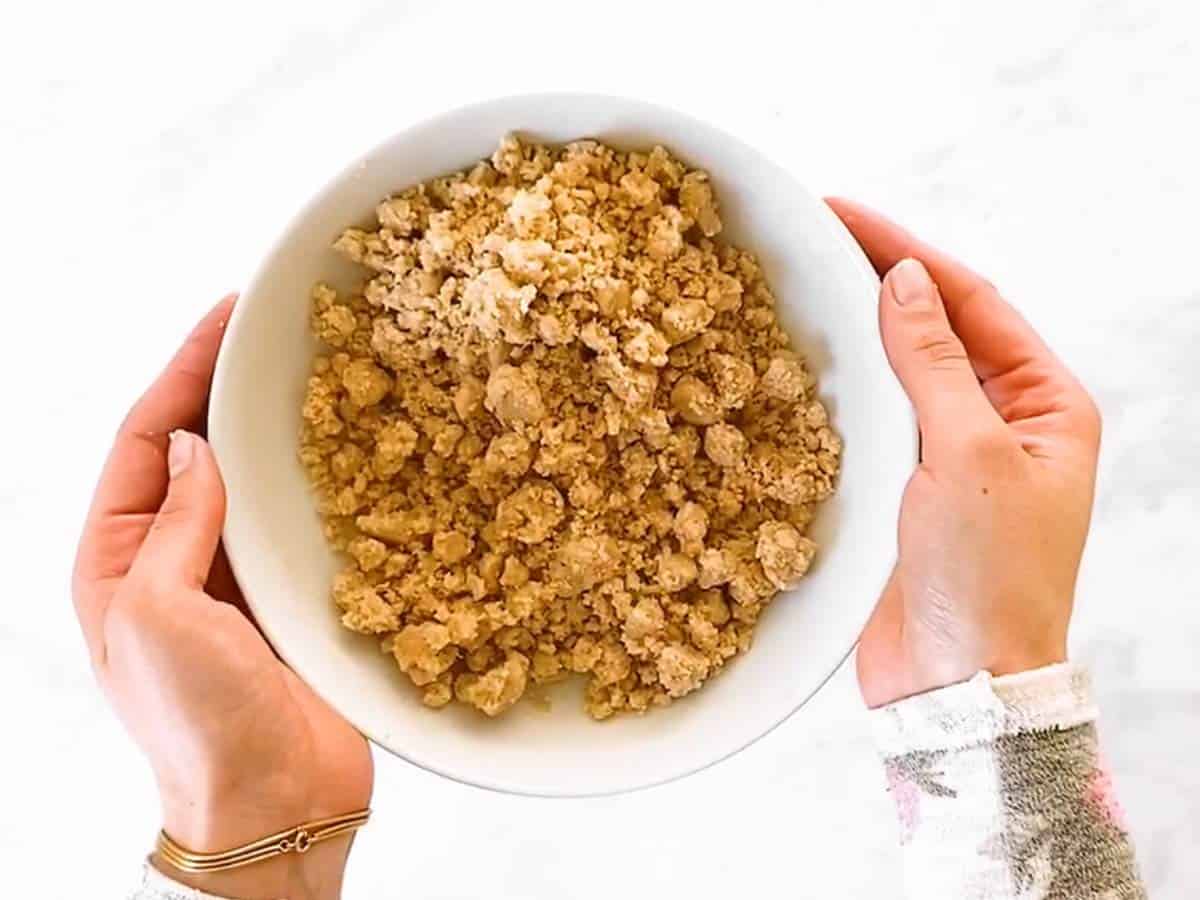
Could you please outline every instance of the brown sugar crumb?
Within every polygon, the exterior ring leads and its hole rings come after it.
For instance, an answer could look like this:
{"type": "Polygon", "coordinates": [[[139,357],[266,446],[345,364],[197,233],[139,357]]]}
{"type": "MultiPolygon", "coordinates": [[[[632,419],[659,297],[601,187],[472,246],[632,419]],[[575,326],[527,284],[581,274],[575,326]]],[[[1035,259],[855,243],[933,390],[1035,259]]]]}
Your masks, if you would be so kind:
{"type": "Polygon", "coordinates": [[[773,398],[787,402],[794,402],[802,398],[808,385],[808,377],[803,362],[795,357],[779,356],[771,360],[762,380],[762,386],[765,393],[773,398]]]}
{"type": "Polygon", "coordinates": [[[536,380],[512,365],[501,365],[492,372],[487,381],[484,405],[503,424],[511,426],[515,423],[534,424],[545,416],[545,408],[536,380]]]}
{"type": "Polygon", "coordinates": [[[788,588],[807,572],[816,549],[815,543],[802,535],[793,525],[782,522],[765,522],[759,527],[755,555],[762,566],[763,572],[767,579],[780,590],[788,588]]]}
{"type": "Polygon", "coordinates": [[[708,458],[718,466],[729,468],[737,466],[744,458],[748,444],[747,439],[735,425],[723,423],[710,426],[705,430],[704,441],[704,451],[708,458]]]}
{"type": "Polygon", "coordinates": [[[597,720],[623,711],[644,712],[694,691],[750,645],[757,621],[774,596],[805,575],[817,547],[804,533],[837,478],[842,446],[807,368],[776,319],[774,299],[751,253],[712,240],[722,229],[717,198],[707,173],[689,170],[660,146],[647,153],[623,153],[589,140],[551,149],[507,137],[488,161],[386,198],[376,209],[376,227],[347,229],[334,246],[363,269],[361,288],[346,294],[318,284],[312,294],[311,330],[325,348],[314,362],[304,401],[300,456],[314,489],[328,540],[348,561],[331,592],[345,628],[376,637],[432,708],[459,701],[495,717],[535,688],[577,674],[587,678],[586,709],[597,720]]]}
{"type": "Polygon", "coordinates": [[[457,699],[473,706],[490,716],[496,716],[513,705],[524,694],[528,682],[529,662],[521,653],[513,652],[501,663],[481,674],[467,673],[459,675],[454,682],[454,692],[457,699]]]}
{"type": "Polygon", "coordinates": [[[708,675],[712,664],[704,653],[683,644],[673,644],[664,648],[657,660],[656,667],[660,682],[671,697],[680,697],[699,687],[708,675]]]}

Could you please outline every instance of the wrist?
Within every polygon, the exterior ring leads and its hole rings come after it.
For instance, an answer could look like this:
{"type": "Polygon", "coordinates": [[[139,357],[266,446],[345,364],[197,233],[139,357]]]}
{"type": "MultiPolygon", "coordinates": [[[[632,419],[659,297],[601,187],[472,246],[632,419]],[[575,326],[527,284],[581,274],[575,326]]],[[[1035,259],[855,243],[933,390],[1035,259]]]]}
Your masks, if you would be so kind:
{"type": "Polygon", "coordinates": [[[924,693],[964,682],[981,672],[997,677],[1031,671],[1065,662],[1067,658],[1065,641],[1025,639],[1018,641],[984,643],[978,646],[961,648],[959,653],[934,654],[915,669],[909,694],[924,693]]]}
{"type": "Polygon", "coordinates": [[[289,853],[240,868],[217,872],[196,873],[179,871],[156,854],[151,857],[151,864],[160,872],[176,882],[219,897],[240,900],[335,900],[340,897],[346,862],[353,835],[342,835],[316,845],[301,858],[289,853]]]}
{"type": "MultiPolygon", "coordinates": [[[[287,776],[260,779],[253,785],[232,785],[189,791],[163,790],[163,829],[175,841],[191,851],[205,853],[229,850],[271,834],[332,815],[353,811],[350,807],[334,809],[322,803],[287,776]]],[[[238,868],[218,872],[194,873],[177,870],[156,853],[152,860],[156,868],[174,880],[207,893],[244,900],[269,900],[284,897],[300,900],[324,900],[338,897],[353,835],[346,834],[315,844],[304,854],[290,852],[238,868]]]]}

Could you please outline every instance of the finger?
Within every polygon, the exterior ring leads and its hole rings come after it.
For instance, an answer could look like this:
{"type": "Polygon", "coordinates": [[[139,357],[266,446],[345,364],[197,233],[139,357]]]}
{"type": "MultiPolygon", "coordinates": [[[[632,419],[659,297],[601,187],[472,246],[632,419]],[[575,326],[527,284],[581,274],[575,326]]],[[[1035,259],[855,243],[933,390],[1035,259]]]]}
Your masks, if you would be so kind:
{"type": "Polygon", "coordinates": [[[1024,444],[1032,453],[1045,449],[1042,442],[1045,434],[1075,438],[1092,447],[1098,443],[1100,422],[1096,408],[1087,393],[1020,314],[1002,298],[992,284],[952,258],[922,242],[896,224],[865,206],[838,197],[826,201],[856,238],[878,271],[885,272],[905,257],[921,260],[939,287],[951,326],[962,342],[985,393],[1004,420],[1014,425],[1024,444]]]}
{"type": "Polygon", "coordinates": [[[1037,334],[1012,307],[1003,300],[991,283],[943,253],[920,241],[898,225],[865,206],[840,198],[829,198],[827,202],[855,237],[881,275],[902,259],[912,257],[923,263],[941,291],[950,321],[963,343],[981,379],[987,380],[1012,369],[1033,357],[1050,356],[1050,352],[1037,334]]]}
{"type": "Polygon", "coordinates": [[[202,424],[216,357],[235,298],[231,296],[221,301],[195,328],[161,374],[131,410],[121,427],[96,495],[96,504],[101,512],[154,512],[160,504],[166,487],[164,460],[168,433],[177,428],[199,429],[202,424]]]}
{"type": "Polygon", "coordinates": [[[165,495],[167,477],[165,462],[167,434],[175,428],[197,427],[202,418],[217,352],[235,298],[230,296],[217,305],[197,326],[157,380],[130,411],[119,430],[96,491],[80,550],[80,567],[91,570],[98,563],[100,575],[121,574],[128,566],[139,542],[131,542],[124,535],[111,546],[108,540],[112,527],[125,517],[131,517],[141,526],[132,530],[143,534],[165,495]]]}
{"type": "Polygon", "coordinates": [[[134,560],[129,576],[130,582],[148,586],[161,593],[180,588],[200,590],[207,580],[219,542],[225,509],[224,487],[212,450],[203,439],[187,431],[177,430],[171,433],[166,465],[169,473],[169,484],[165,498],[134,560]]]}
{"type": "Polygon", "coordinates": [[[962,343],[952,329],[937,287],[919,261],[908,258],[897,263],[885,276],[881,292],[879,316],[884,346],[890,362],[916,411],[926,456],[933,462],[946,446],[964,433],[976,433],[1004,426],[1002,421],[983,393],[962,343]]]}
{"type": "Polygon", "coordinates": [[[166,492],[166,435],[178,427],[198,427],[202,420],[217,350],[236,297],[225,298],[204,318],[151,387],[132,409],[121,426],[101,476],[85,526],[76,561],[73,583],[77,611],[87,640],[93,649],[99,646],[99,625],[118,579],[127,572],[166,492]]]}

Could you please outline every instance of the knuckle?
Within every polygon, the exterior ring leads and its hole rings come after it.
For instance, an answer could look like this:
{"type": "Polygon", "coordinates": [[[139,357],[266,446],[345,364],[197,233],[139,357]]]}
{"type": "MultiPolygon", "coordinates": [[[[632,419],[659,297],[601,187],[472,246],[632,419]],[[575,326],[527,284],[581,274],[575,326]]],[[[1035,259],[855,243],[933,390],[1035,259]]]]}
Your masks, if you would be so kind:
{"type": "Polygon", "coordinates": [[[123,663],[129,659],[131,651],[139,645],[151,624],[154,616],[154,604],[148,595],[141,591],[121,591],[114,597],[103,623],[103,672],[107,674],[121,669],[123,663]]]}
{"type": "Polygon", "coordinates": [[[962,342],[951,332],[941,329],[930,329],[918,335],[914,345],[914,351],[927,366],[934,367],[968,361],[962,342]]]}
{"type": "Polygon", "coordinates": [[[155,602],[166,599],[178,589],[178,578],[158,564],[131,574],[122,585],[122,589],[114,599],[112,606],[114,610],[119,606],[128,613],[155,602]]]}
{"type": "Polygon", "coordinates": [[[989,278],[983,276],[979,276],[979,282],[977,286],[972,292],[973,295],[977,295],[986,296],[990,298],[998,298],[1002,296],[995,282],[989,278]]]}
{"type": "Polygon", "coordinates": [[[145,430],[140,411],[140,402],[127,412],[119,424],[113,439],[114,447],[125,445],[131,446],[135,443],[140,442],[148,445],[158,451],[165,452],[167,441],[167,432],[154,432],[145,430]]]}
{"type": "Polygon", "coordinates": [[[122,593],[114,596],[103,622],[103,638],[106,662],[114,657],[114,649],[123,646],[124,639],[137,630],[140,617],[138,595],[122,593]]]}
{"type": "Polygon", "coordinates": [[[1091,442],[1098,443],[1101,437],[1103,426],[1103,417],[1100,407],[1088,392],[1082,390],[1078,405],[1078,419],[1085,435],[1091,442]]]}
{"type": "Polygon", "coordinates": [[[977,306],[982,303],[986,305],[1002,299],[1002,295],[994,282],[982,276],[974,275],[974,283],[961,299],[958,305],[960,309],[977,306]]]}
{"type": "Polygon", "coordinates": [[[171,531],[188,521],[191,512],[189,508],[176,499],[168,497],[155,516],[150,528],[151,532],[157,534],[171,531]]]}
{"type": "Polygon", "coordinates": [[[137,421],[138,404],[136,403],[126,411],[119,422],[116,431],[116,437],[138,434],[137,421]]]}
{"type": "Polygon", "coordinates": [[[94,605],[93,595],[94,589],[92,580],[84,576],[77,567],[72,573],[70,586],[73,605],[78,615],[82,614],[94,605]]]}

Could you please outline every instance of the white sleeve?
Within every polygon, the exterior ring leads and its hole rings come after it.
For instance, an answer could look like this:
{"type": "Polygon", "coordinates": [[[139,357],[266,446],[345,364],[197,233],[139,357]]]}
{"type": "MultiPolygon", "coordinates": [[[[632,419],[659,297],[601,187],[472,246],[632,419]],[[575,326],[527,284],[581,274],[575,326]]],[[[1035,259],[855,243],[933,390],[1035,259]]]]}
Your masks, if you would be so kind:
{"type": "Polygon", "coordinates": [[[178,883],[161,872],[148,861],[143,866],[141,883],[130,896],[128,900],[232,900],[232,898],[219,897],[178,883]]]}
{"type": "Polygon", "coordinates": [[[899,818],[906,896],[923,900],[1140,900],[1146,897],[1123,816],[1097,745],[1096,710],[1085,671],[1069,663],[996,678],[984,671],[968,681],[897,702],[872,712],[875,735],[899,818]]]}

